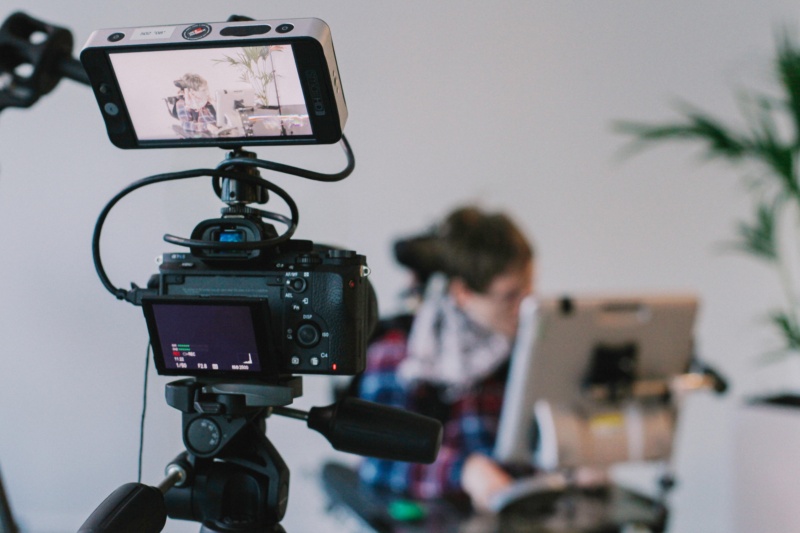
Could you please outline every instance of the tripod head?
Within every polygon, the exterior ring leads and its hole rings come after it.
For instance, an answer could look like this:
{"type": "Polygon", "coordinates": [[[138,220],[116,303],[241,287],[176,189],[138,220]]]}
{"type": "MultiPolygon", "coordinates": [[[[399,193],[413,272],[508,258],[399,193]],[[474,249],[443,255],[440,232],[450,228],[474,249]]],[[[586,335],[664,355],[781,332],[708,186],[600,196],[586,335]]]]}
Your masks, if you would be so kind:
{"type": "Polygon", "coordinates": [[[169,383],[166,390],[167,403],[182,412],[182,434],[186,449],[167,468],[167,477],[158,489],[139,484],[126,484],[115,491],[85,522],[78,533],[124,532],[161,532],[167,517],[200,522],[204,533],[259,533],[284,531],[280,524],[288,504],[289,469],[266,435],[266,419],[273,414],[304,420],[308,426],[324,435],[337,450],[394,460],[430,463],[435,460],[442,437],[442,427],[438,421],[416,414],[351,398],[326,407],[316,407],[307,412],[284,407],[302,394],[302,377],[293,376],[278,380],[273,383],[226,383],[187,379],[169,383]]]}

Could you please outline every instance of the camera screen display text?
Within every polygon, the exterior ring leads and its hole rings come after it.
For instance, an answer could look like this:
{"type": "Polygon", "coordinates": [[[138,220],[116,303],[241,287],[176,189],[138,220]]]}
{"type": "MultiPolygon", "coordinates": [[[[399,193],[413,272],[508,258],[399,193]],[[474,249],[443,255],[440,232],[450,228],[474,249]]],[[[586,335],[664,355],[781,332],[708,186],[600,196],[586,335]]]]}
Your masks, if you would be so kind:
{"type": "Polygon", "coordinates": [[[269,328],[266,302],[258,299],[230,299],[222,300],[194,299],[162,300],[155,298],[142,302],[157,367],[162,375],[207,375],[260,374],[269,364],[267,341],[269,328]]]}

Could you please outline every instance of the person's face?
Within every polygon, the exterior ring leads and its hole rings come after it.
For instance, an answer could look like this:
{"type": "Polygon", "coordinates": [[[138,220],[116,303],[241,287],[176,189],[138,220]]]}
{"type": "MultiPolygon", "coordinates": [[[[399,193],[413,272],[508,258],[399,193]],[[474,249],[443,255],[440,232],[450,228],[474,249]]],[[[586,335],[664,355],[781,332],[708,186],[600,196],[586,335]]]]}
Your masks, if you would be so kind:
{"type": "Polygon", "coordinates": [[[495,332],[511,337],[515,336],[519,318],[520,306],[524,298],[531,294],[534,289],[534,267],[532,261],[528,261],[523,267],[510,270],[498,275],[494,278],[485,292],[476,292],[471,290],[459,278],[451,281],[451,292],[455,298],[457,305],[475,322],[495,332]]]}
{"type": "Polygon", "coordinates": [[[192,89],[187,87],[184,91],[185,104],[187,108],[194,110],[198,110],[204,107],[208,103],[209,99],[208,91],[206,88],[192,89]]]}

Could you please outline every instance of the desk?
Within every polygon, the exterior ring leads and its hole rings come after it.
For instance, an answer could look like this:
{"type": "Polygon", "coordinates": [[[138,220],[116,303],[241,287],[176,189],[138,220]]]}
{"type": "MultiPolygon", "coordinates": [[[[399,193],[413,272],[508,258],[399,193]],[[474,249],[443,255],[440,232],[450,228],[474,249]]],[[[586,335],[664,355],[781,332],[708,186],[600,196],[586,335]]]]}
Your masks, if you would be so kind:
{"type": "Polygon", "coordinates": [[[617,487],[591,492],[576,490],[535,494],[522,498],[508,505],[498,514],[474,514],[466,502],[439,500],[420,502],[424,518],[415,521],[403,522],[391,517],[388,511],[390,503],[399,499],[396,495],[374,489],[361,483],[357,473],[351,467],[333,463],[323,466],[322,477],[323,488],[330,500],[331,506],[351,513],[376,533],[617,533],[621,531],[661,531],[663,526],[663,514],[653,502],[617,487]],[[625,529],[634,524],[641,529],[625,529]]]}

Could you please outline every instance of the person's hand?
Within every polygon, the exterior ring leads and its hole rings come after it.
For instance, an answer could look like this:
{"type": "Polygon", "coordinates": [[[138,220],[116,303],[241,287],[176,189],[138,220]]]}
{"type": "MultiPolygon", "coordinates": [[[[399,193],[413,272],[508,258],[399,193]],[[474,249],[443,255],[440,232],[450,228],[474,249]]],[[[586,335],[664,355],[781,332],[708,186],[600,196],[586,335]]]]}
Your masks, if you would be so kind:
{"type": "Polygon", "coordinates": [[[463,468],[461,482],[462,488],[470,497],[475,508],[479,511],[488,511],[491,500],[497,493],[507,487],[513,482],[513,478],[492,459],[482,454],[474,453],[468,456],[463,468]]]}

